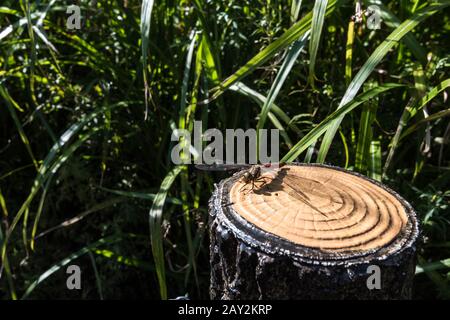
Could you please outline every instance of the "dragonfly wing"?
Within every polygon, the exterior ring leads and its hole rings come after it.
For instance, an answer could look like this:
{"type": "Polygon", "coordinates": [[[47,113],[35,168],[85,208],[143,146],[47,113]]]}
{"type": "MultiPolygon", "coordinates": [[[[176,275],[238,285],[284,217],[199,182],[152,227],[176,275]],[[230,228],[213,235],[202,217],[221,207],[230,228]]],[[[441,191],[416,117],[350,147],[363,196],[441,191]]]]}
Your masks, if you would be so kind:
{"type": "Polygon", "coordinates": [[[290,184],[285,182],[285,184],[292,190],[288,192],[288,194],[295,198],[299,200],[314,210],[326,217],[329,217],[318,208],[312,204],[309,197],[297,187],[293,186],[290,184]]]}
{"type": "Polygon", "coordinates": [[[295,188],[298,192],[302,188],[304,188],[304,190],[308,190],[308,193],[314,197],[330,199],[331,202],[334,203],[338,204],[342,204],[342,201],[337,201],[327,193],[323,191],[323,188],[321,188],[323,184],[312,184],[307,182],[303,179],[299,177],[293,176],[287,176],[285,177],[286,181],[289,181],[289,184],[297,187],[295,188]]]}

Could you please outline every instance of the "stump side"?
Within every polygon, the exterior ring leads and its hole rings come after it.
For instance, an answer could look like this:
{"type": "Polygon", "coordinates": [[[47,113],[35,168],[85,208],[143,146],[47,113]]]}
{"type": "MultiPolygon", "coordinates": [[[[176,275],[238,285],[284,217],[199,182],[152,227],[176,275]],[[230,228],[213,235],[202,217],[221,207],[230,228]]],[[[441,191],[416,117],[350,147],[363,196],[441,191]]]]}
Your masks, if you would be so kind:
{"type": "Polygon", "coordinates": [[[210,246],[211,274],[210,299],[230,300],[239,299],[271,299],[275,300],[294,299],[331,299],[335,300],[348,299],[410,299],[415,268],[415,247],[410,247],[387,258],[382,260],[377,259],[349,266],[339,265],[314,265],[297,262],[288,256],[272,255],[256,250],[244,244],[230,231],[222,227],[219,221],[211,218],[210,227],[211,242],[210,246]],[[376,265],[381,269],[380,289],[369,289],[367,284],[370,274],[367,269],[372,265],[376,265]]]}

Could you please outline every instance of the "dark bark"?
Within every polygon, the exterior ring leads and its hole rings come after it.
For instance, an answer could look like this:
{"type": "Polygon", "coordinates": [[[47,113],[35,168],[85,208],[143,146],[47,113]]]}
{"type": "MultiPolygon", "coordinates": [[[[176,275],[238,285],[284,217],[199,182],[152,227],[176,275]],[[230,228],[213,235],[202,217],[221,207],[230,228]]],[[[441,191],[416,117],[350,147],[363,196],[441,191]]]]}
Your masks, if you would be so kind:
{"type": "Polygon", "coordinates": [[[264,231],[247,222],[234,211],[228,200],[228,187],[240,177],[240,173],[219,183],[210,201],[210,219],[209,224],[210,244],[211,280],[210,295],[212,299],[410,299],[415,268],[416,250],[418,239],[418,226],[416,216],[411,206],[396,193],[375,181],[371,181],[394,195],[403,205],[409,218],[406,228],[394,241],[385,247],[368,252],[358,252],[336,253],[322,252],[318,249],[303,247],[264,231]],[[375,265],[380,268],[381,282],[381,289],[368,289],[367,282],[372,273],[368,272],[368,266],[375,265]]]}

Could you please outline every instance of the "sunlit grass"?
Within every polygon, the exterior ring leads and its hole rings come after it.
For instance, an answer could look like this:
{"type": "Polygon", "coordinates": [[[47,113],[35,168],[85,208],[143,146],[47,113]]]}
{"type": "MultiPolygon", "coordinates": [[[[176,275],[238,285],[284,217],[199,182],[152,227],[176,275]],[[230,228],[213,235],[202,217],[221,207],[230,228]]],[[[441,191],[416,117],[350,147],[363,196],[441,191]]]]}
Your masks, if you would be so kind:
{"type": "Polygon", "coordinates": [[[449,84],[448,1],[362,1],[364,8],[373,3],[381,9],[381,29],[369,30],[366,16],[360,24],[350,18],[354,15],[354,1],[208,1],[97,1],[95,7],[87,0],[79,1],[83,15],[81,30],[66,29],[66,9],[73,1],[52,1],[5,0],[0,7],[0,206],[3,218],[0,227],[1,262],[0,290],[3,299],[52,297],[65,295],[50,283],[60,281],[68,263],[79,263],[90,280],[83,294],[91,299],[131,297],[168,299],[187,294],[192,298],[207,298],[209,279],[209,249],[206,233],[207,201],[218,177],[200,174],[185,166],[174,166],[170,159],[172,129],[193,130],[194,120],[201,120],[206,128],[279,128],[282,141],[280,151],[283,161],[326,162],[345,167],[388,184],[413,203],[422,219],[425,239],[417,271],[417,287],[435,288],[424,296],[449,297],[450,185],[450,111],[447,97],[449,84]],[[116,289],[124,281],[136,289],[136,294],[116,289]]]}

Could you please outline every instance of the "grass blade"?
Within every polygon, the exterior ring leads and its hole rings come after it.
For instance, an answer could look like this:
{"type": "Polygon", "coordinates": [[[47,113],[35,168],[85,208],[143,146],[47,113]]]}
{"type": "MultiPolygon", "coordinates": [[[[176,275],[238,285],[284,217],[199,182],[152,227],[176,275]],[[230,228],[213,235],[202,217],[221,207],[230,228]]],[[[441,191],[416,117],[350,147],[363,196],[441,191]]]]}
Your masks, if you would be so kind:
{"type": "MultiPolygon", "coordinates": [[[[145,192],[136,192],[130,191],[114,190],[103,187],[99,187],[99,189],[118,195],[125,197],[135,198],[140,199],[154,201],[156,194],[149,193],[145,192]]],[[[183,203],[180,199],[172,197],[166,197],[166,202],[173,204],[180,205],[183,203]]]]}
{"type": "Polygon", "coordinates": [[[95,277],[100,300],[104,300],[101,278],[100,277],[95,259],[95,258],[90,250],[89,249],[88,254],[89,256],[91,261],[95,277]]]}
{"type": "Polygon", "coordinates": [[[292,0],[291,9],[291,15],[290,13],[291,22],[292,24],[296,22],[298,18],[302,2],[302,0],[292,0]]]}
{"type": "Polygon", "coordinates": [[[418,111],[425,107],[424,106],[441,92],[450,86],[450,77],[439,84],[439,85],[433,88],[425,96],[414,99],[411,99],[405,108],[403,112],[400,120],[395,134],[390,145],[390,148],[388,156],[386,160],[385,165],[383,170],[384,174],[387,172],[395,151],[400,140],[401,134],[408,121],[416,115],[418,111]]]}
{"type": "Polygon", "coordinates": [[[57,172],[61,165],[89,138],[96,132],[99,130],[99,127],[92,128],[87,134],[80,136],[78,140],[69,147],[57,158],[56,157],[62,146],[66,145],[70,139],[72,137],[94,118],[98,116],[101,112],[123,105],[122,103],[118,103],[107,107],[108,108],[101,108],[81,118],[80,121],[74,124],[67,130],[66,130],[57,143],[53,146],[40,167],[29,194],[15,216],[9,228],[2,246],[1,257],[4,258],[6,254],[7,245],[11,234],[37,194],[40,188],[45,186],[46,181],[57,172]]]}
{"type": "MultiPolygon", "coordinates": [[[[341,138],[345,153],[345,163],[344,168],[347,169],[349,164],[350,158],[349,150],[347,140],[342,130],[339,130],[339,133],[341,138]]],[[[311,157],[309,157],[309,162],[311,161],[311,157]]]]}
{"type": "Polygon", "coordinates": [[[63,222],[44,231],[37,235],[35,235],[37,230],[36,223],[34,229],[33,227],[32,239],[35,240],[44,236],[51,232],[62,228],[66,228],[80,221],[92,213],[97,212],[114,205],[123,201],[123,198],[112,198],[96,205],[70,219],[66,220],[63,222]]]}
{"type": "MultiPolygon", "coordinates": [[[[212,101],[218,97],[233,84],[238,81],[240,81],[272,57],[277,53],[284,49],[297,40],[309,30],[310,30],[312,18],[312,12],[308,12],[300,21],[296,23],[281,36],[276,40],[253,57],[247,63],[226,79],[217,87],[212,89],[214,92],[208,102],[212,101]]],[[[330,15],[336,8],[338,3],[340,6],[344,1],[331,0],[328,4],[325,16],[330,15]]]]}
{"type": "MultiPolygon", "coordinates": [[[[292,48],[290,48],[286,57],[273,83],[263,106],[260,114],[256,129],[258,133],[264,127],[267,116],[280,90],[291,70],[298,56],[303,49],[309,35],[309,32],[306,32],[301,38],[293,44],[292,48]]],[[[259,149],[259,133],[258,135],[257,152],[259,149]]]]}
{"type": "Polygon", "coordinates": [[[415,275],[420,274],[424,272],[434,271],[447,268],[450,268],[450,258],[442,260],[426,263],[422,263],[417,266],[416,268],[415,275]]]}
{"type": "Polygon", "coordinates": [[[38,36],[45,44],[48,48],[56,53],[59,53],[55,46],[52,43],[48,38],[43,31],[42,31],[36,26],[32,26],[33,30],[38,36]]]}
{"type": "MultiPolygon", "coordinates": [[[[204,63],[204,70],[207,77],[215,87],[220,84],[221,74],[221,68],[219,62],[218,64],[217,52],[213,46],[212,46],[206,31],[202,35],[202,39],[198,49],[204,63]]],[[[225,110],[223,100],[219,98],[217,101],[218,110],[220,114],[220,119],[223,124],[226,124],[227,114],[225,110]]]]}
{"type": "Polygon", "coordinates": [[[197,36],[195,30],[191,34],[191,41],[188,50],[185,66],[180,99],[179,123],[178,125],[180,129],[186,129],[186,110],[187,94],[189,83],[192,61],[195,45],[197,40],[197,36]]]}
{"type": "Polygon", "coordinates": [[[150,93],[149,90],[147,69],[148,59],[148,52],[150,40],[150,32],[151,18],[154,1],[152,0],[143,0],[141,10],[141,20],[140,22],[142,59],[143,71],[144,86],[145,94],[145,119],[147,118],[148,110],[148,102],[150,93]]]}
{"type": "MultiPolygon", "coordinates": [[[[402,40],[411,51],[416,58],[424,65],[427,64],[426,51],[420,44],[416,38],[412,33],[407,33],[402,40]]],[[[379,0],[368,0],[368,5],[377,5],[380,9],[381,20],[382,19],[386,25],[392,28],[397,28],[402,22],[379,0]]]]}
{"type": "MultiPolygon", "coordinates": [[[[237,92],[255,101],[261,107],[266,103],[267,99],[265,96],[252,89],[241,82],[238,82],[230,87],[230,90],[237,92]]],[[[279,107],[273,102],[271,109],[275,116],[285,123],[290,129],[294,131],[297,135],[302,136],[300,129],[294,124],[289,116],[279,107]]]]}
{"type": "Polygon", "coordinates": [[[151,241],[152,251],[156,269],[160,290],[160,295],[163,300],[167,300],[167,289],[165,272],[164,253],[162,238],[162,232],[161,228],[163,207],[169,190],[175,179],[182,170],[182,166],[176,166],[165,177],[156,196],[149,213],[149,221],[151,241]]]}
{"type": "MultiPolygon", "coordinates": [[[[394,45],[416,26],[427,18],[448,6],[449,2],[438,1],[421,10],[416,12],[411,18],[406,20],[391,33],[375,50],[354,78],[348,87],[337,109],[341,108],[353,99],[363,84],[374,69],[394,45]]],[[[343,118],[337,118],[334,122],[328,129],[320,148],[318,158],[318,162],[322,163],[324,162],[334,137],[343,118]]]]}
{"type": "Polygon", "coordinates": [[[370,145],[369,156],[368,176],[373,179],[379,181],[381,181],[382,177],[382,165],[381,148],[381,144],[379,140],[372,140],[370,145]]]}
{"type": "Polygon", "coordinates": [[[350,84],[352,76],[352,61],[353,51],[354,33],[354,29],[355,21],[351,20],[348,25],[347,37],[346,48],[346,55],[345,76],[345,82],[347,86],[350,84]]]}
{"type": "MultiPolygon", "coordinates": [[[[152,263],[134,258],[132,257],[127,257],[116,253],[110,250],[104,249],[94,249],[92,252],[100,256],[113,261],[116,263],[123,264],[121,265],[138,268],[143,270],[148,271],[154,272],[155,270],[154,266],[152,263]]],[[[171,276],[175,276],[177,275],[173,275],[171,276]]]]}
{"type": "Polygon", "coordinates": [[[318,50],[325,16],[326,12],[327,4],[328,0],[316,0],[314,5],[311,29],[311,38],[309,44],[310,61],[309,66],[309,72],[308,81],[314,89],[315,71],[315,64],[318,50]]]}
{"type": "Polygon", "coordinates": [[[34,281],[26,288],[24,295],[20,298],[23,300],[28,298],[31,293],[35,290],[38,285],[44,281],[53,274],[74,260],[96,248],[103,245],[108,244],[112,244],[117,242],[121,240],[121,238],[117,236],[109,236],[111,237],[106,237],[99,240],[93,243],[70,255],[64,259],[50,267],[50,268],[43,273],[34,281]]]}
{"type": "MultiPolygon", "coordinates": [[[[376,117],[377,106],[377,102],[373,99],[364,104],[362,113],[361,114],[359,130],[358,135],[358,140],[356,152],[355,167],[356,171],[365,174],[368,167],[370,146],[371,146],[373,134],[372,129],[372,125],[376,117]]],[[[376,83],[371,83],[364,87],[368,89],[376,86],[376,83]]]]}
{"type": "MultiPolygon", "coordinates": [[[[5,255],[0,268],[0,280],[2,275],[3,269],[5,270],[7,281],[9,288],[11,299],[16,300],[17,298],[14,282],[9,263],[9,260],[7,255],[5,255]]],[[[8,216],[8,212],[5,199],[4,198],[3,194],[0,187],[0,207],[2,211],[2,217],[3,221],[7,222],[8,216]]],[[[0,224],[0,245],[4,245],[3,244],[5,237],[3,231],[3,226],[4,225],[0,224]]]]}
{"type": "Polygon", "coordinates": [[[404,138],[412,133],[423,125],[424,125],[432,121],[440,119],[445,117],[450,116],[450,108],[448,109],[442,110],[435,113],[431,115],[426,118],[420,120],[409,127],[408,128],[408,129],[403,132],[399,140],[403,140],[404,138]]]}
{"type": "Polygon", "coordinates": [[[438,273],[434,269],[437,264],[441,264],[447,267],[448,263],[448,261],[444,260],[438,262],[430,265],[423,258],[419,256],[418,258],[419,266],[423,266],[422,269],[430,279],[432,281],[435,283],[440,293],[444,298],[448,299],[450,296],[450,290],[446,282],[447,282],[445,278],[444,278],[438,273]]]}
{"type": "Polygon", "coordinates": [[[343,116],[361,104],[378,95],[386,91],[404,86],[393,83],[386,83],[388,84],[381,85],[375,88],[361,94],[351,101],[346,105],[340,108],[335,111],[325,119],[307,134],[292,148],[289,151],[281,160],[281,162],[291,162],[295,160],[299,155],[299,154],[305,150],[311,145],[316,142],[319,137],[332,125],[335,120],[343,116]]]}
{"type": "Polygon", "coordinates": [[[6,102],[6,105],[10,114],[13,119],[19,133],[21,139],[36,169],[40,168],[39,167],[38,163],[31,149],[30,143],[28,138],[24,131],[21,123],[16,113],[15,109],[22,110],[9,94],[6,88],[0,84],[0,94],[6,102]]]}

